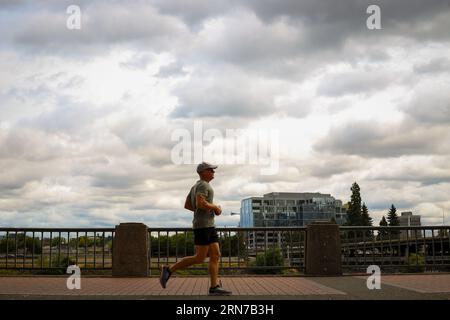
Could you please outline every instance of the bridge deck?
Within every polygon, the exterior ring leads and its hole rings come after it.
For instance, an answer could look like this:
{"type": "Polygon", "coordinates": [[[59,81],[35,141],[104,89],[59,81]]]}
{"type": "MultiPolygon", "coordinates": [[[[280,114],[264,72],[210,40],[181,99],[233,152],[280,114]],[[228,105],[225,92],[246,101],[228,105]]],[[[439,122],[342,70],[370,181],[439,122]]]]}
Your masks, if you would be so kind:
{"type": "MultiPolygon", "coordinates": [[[[381,279],[382,286],[381,290],[369,290],[366,285],[367,276],[319,277],[222,277],[223,287],[233,291],[232,299],[268,298],[277,299],[450,299],[450,274],[418,274],[416,275],[383,275],[381,279]]],[[[17,277],[5,276],[0,278],[0,299],[21,298],[55,298],[102,299],[106,298],[143,299],[162,299],[172,298],[195,299],[207,297],[207,291],[210,280],[206,277],[175,277],[170,279],[166,289],[161,289],[158,278],[123,278],[101,277],[81,277],[81,289],[69,290],[66,285],[67,277],[44,276],[17,277]]]]}

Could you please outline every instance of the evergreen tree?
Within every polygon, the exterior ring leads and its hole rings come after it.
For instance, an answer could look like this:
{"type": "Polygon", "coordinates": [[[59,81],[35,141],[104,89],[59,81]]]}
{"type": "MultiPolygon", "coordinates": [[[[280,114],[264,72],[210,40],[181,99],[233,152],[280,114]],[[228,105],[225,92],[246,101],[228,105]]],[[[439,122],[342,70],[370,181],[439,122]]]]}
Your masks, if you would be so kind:
{"type": "Polygon", "coordinates": [[[351,226],[360,226],[362,222],[361,219],[361,202],[360,189],[359,185],[355,182],[354,182],[350,190],[352,191],[351,198],[351,199],[347,213],[347,221],[346,225],[351,226]]]}
{"type": "MultiPolygon", "coordinates": [[[[392,204],[387,216],[387,220],[390,227],[398,226],[401,224],[400,223],[396,210],[395,206],[392,204]]],[[[391,238],[398,238],[400,234],[400,231],[398,230],[392,230],[391,232],[390,230],[391,238]]]]}
{"type": "MultiPolygon", "coordinates": [[[[378,236],[379,240],[383,240],[387,238],[387,231],[383,230],[380,230],[378,236]]],[[[379,226],[382,227],[386,227],[388,226],[388,222],[386,220],[385,216],[383,216],[379,223],[379,226]]]]}
{"type": "MultiPolygon", "coordinates": [[[[373,224],[373,220],[369,215],[368,209],[365,203],[363,203],[361,211],[361,225],[364,226],[372,226],[373,224]]],[[[373,231],[371,230],[367,230],[365,233],[366,237],[371,238],[373,235],[373,231]]]]}
{"type": "Polygon", "coordinates": [[[388,213],[387,220],[389,224],[387,225],[392,226],[399,226],[400,224],[400,222],[398,216],[396,212],[396,209],[393,203],[388,213]]]}
{"type": "Polygon", "coordinates": [[[364,202],[361,211],[361,225],[364,226],[372,226],[373,224],[373,219],[369,216],[368,209],[365,203],[364,202]]]}

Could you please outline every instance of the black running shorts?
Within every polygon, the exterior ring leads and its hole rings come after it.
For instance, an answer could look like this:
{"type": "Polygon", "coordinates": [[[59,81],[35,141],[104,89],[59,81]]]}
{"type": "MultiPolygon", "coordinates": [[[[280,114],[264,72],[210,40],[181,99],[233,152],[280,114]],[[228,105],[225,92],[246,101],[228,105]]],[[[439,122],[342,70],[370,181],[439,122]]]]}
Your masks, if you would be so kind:
{"type": "Polygon", "coordinates": [[[219,242],[218,235],[215,227],[211,227],[209,228],[203,228],[193,229],[194,231],[194,244],[197,245],[209,245],[216,242],[219,242]]]}

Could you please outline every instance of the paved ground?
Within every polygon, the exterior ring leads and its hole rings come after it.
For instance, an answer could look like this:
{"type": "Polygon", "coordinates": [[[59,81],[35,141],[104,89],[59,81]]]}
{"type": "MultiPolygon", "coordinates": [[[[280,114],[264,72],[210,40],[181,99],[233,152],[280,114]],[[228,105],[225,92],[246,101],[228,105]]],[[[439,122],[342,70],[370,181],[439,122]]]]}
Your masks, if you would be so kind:
{"type": "MultiPolygon", "coordinates": [[[[366,285],[367,277],[359,276],[323,277],[222,277],[223,286],[233,291],[233,295],[228,299],[309,299],[379,299],[450,299],[450,274],[440,274],[422,275],[386,275],[381,277],[381,290],[369,290],[366,285]]],[[[22,277],[5,276],[0,278],[0,299],[195,299],[216,299],[216,297],[207,297],[207,291],[209,283],[208,277],[177,277],[171,278],[166,289],[161,289],[158,278],[123,278],[101,277],[81,277],[81,290],[67,290],[67,277],[38,276],[22,277]]]]}

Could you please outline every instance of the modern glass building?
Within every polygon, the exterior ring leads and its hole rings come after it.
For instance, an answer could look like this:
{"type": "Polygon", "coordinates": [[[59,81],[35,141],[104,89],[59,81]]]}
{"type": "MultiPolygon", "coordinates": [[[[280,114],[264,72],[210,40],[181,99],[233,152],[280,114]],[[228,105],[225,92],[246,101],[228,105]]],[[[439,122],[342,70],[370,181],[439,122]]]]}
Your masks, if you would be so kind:
{"type": "Polygon", "coordinates": [[[259,197],[250,197],[241,201],[240,218],[240,227],[304,226],[316,220],[335,220],[337,224],[342,225],[346,222],[346,211],[341,201],[336,199],[329,194],[313,193],[300,193],[272,192],[259,197]]]}

